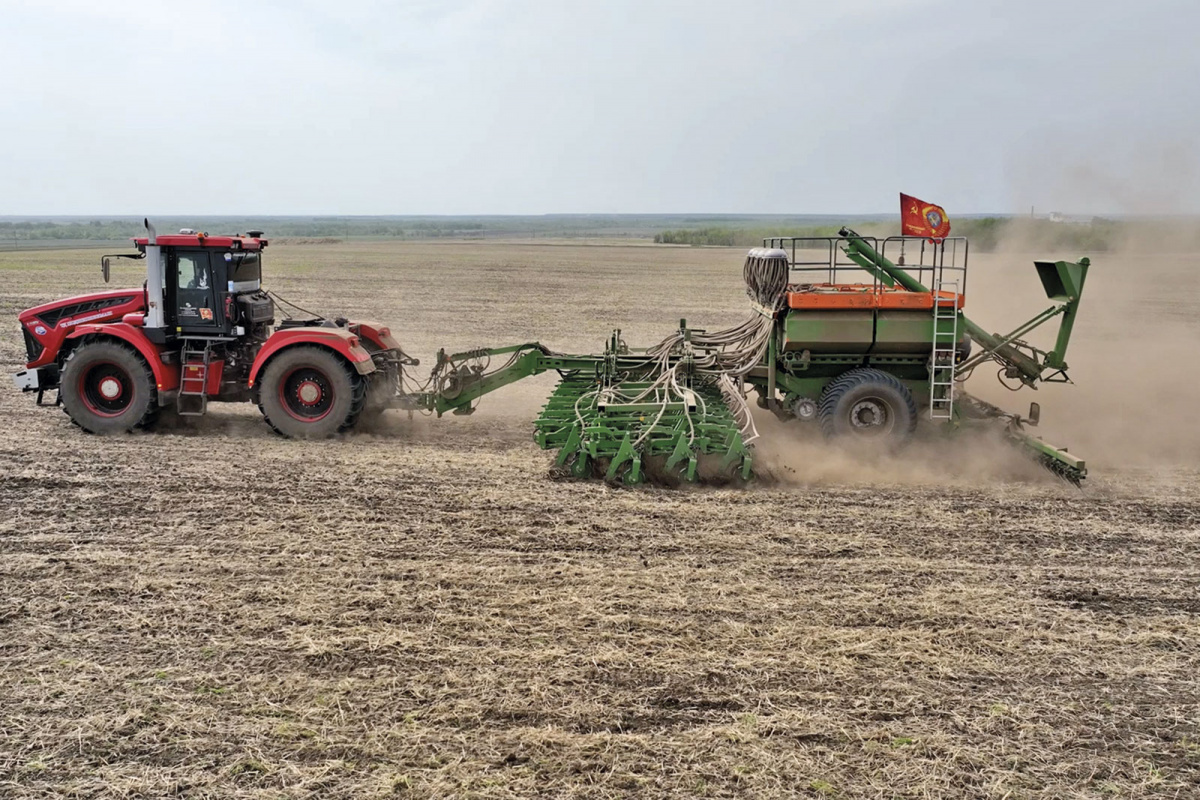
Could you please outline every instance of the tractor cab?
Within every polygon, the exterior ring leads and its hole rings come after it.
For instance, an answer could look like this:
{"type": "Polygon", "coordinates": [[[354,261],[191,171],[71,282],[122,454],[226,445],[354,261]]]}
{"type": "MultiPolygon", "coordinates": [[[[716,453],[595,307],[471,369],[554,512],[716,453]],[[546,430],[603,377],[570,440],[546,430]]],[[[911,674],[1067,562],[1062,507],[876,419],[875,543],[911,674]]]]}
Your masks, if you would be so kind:
{"type": "Polygon", "coordinates": [[[268,243],[257,230],[243,236],[212,236],[185,228],[177,234],[156,236],[151,227],[147,237],[136,239],[134,243],[147,260],[147,307],[144,324],[148,337],[162,344],[169,338],[238,339],[255,327],[273,322],[274,308],[272,300],[261,288],[262,251],[268,243]]]}

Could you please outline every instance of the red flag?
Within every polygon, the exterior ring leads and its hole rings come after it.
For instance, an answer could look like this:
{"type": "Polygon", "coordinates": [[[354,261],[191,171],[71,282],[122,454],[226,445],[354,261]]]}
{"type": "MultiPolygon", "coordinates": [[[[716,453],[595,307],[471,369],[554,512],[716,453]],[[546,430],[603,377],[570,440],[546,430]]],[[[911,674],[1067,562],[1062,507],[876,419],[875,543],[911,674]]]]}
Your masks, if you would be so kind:
{"type": "Polygon", "coordinates": [[[945,211],[942,207],[924,202],[914,197],[901,193],[902,234],[907,235],[928,237],[932,239],[943,239],[950,233],[950,223],[945,211]]]}

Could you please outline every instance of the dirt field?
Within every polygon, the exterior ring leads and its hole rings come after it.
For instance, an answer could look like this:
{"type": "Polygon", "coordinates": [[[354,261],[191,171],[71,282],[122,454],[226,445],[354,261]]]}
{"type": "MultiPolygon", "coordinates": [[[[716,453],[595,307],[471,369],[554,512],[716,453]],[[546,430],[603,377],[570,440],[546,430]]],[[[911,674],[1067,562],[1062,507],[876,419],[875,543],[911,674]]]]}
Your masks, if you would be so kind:
{"type": "MultiPolygon", "coordinates": [[[[473,418],[392,418],[372,431],[321,444],[278,439],[250,407],[217,407],[198,425],[157,434],[96,439],[6,385],[0,397],[0,795],[7,797],[570,797],[574,796],[1057,797],[1200,797],[1200,428],[1195,419],[1200,263],[1155,253],[1153,260],[1095,257],[1071,359],[1076,385],[1013,397],[983,374],[971,386],[1011,409],[1040,399],[1046,437],[1090,459],[1086,490],[1072,491],[987,441],[919,445],[905,460],[862,464],[767,419],[765,455],[776,481],[746,490],[625,490],[549,479],[549,457],[530,442],[530,423],[553,380],[534,380],[487,399],[473,418]]],[[[742,320],[741,251],[641,247],[448,243],[279,246],[267,250],[268,285],[305,307],[388,321],[412,354],[537,339],[562,350],[594,351],[617,324],[632,343],[656,342],[683,318],[711,329],[742,320]]],[[[20,369],[19,309],[99,286],[98,252],[0,253],[0,372],[20,369]]],[[[967,310],[981,322],[1005,330],[1046,307],[1028,255],[975,258],[967,310]]],[[[120,266],[113,286],[140,284],[137,266],[120,266]]]]}

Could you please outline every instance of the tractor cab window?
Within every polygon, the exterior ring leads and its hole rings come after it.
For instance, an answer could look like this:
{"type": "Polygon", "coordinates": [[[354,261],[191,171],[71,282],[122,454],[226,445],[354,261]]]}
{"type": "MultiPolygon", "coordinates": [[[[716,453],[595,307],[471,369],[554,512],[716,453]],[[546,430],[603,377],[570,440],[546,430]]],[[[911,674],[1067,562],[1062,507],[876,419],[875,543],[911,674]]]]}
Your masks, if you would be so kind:
{"type": "Polygon", "coordinates": [[[182,290],[208,290],[211,285],[211,279],[207,254],[192,254],[180,253],[178,257],[178,281],[177,286],[182,290]]]}
{"type": "Polygon", "coordinates": [[[229,271],[229,280],[233,285],[233,291],[241,292],[256,291],[260,288],[261,272],[260,254],[256,252],[243,252],[226,253],[225,259],[230,262],[229,271]]]}

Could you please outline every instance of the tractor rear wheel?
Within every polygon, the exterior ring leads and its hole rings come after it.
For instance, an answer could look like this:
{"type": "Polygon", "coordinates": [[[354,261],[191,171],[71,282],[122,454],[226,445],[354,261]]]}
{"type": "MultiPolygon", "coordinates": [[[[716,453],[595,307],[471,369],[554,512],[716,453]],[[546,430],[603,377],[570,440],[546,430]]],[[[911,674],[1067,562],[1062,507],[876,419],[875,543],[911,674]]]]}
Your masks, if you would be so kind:
{"type": "Polygon", "coordinates": [[[147,427],[154,422],[158,409],[155,379],[149,367],[140,355],[127,346],[111,341],[94,341],[79,346],[69,356],[63,369],[60,387],[63,406],[73,422],[86,431],[96,434],[109,434],[127,432],[139,427],[147,427]]]}
{"type": "Polygon", "coordinates": [[[287,437],[305,439],[326,438],[353,424],[362,410],[365,397],[365,384],[338,356],[326,348],[301,346],[288,349],[273,358],[264,370],[259,381],[259,406],[266,420],[276,432],[287,437]]]}
{"type": "Polygon", "coordinates": [[[911,393],[895,376],[881,370],[870,368],[861,368],[847,372],[827,384],[820,398],[817,415],[823,432],[828,437],[852,437],[859,440],[898,444],[910,438],[917,425],[917,409],[911,393]]]}

